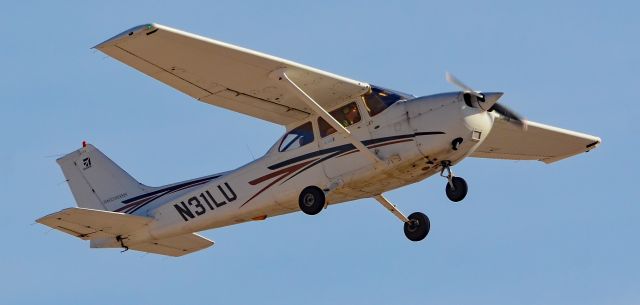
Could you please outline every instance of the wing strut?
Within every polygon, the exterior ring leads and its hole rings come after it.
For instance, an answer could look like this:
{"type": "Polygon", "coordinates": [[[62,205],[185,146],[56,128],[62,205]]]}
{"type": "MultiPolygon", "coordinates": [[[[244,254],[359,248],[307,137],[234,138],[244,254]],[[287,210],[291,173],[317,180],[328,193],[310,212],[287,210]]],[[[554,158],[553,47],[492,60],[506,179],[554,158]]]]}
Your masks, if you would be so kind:
{"type": "Polygon", "coordinates": [[[294,93],[308,106],[317,114],[323,118],[327,122],[336,130],[340,133],[359,150],[365,154],[374,164],[378,164],[383,161],[372,152],[359,140],[352,136],[350,132],[305,92],[288,77],[286,73],[286,69],[279,69],[272,72],[270,76],[275,79],[287,85],[288,88],[294,93]]]}

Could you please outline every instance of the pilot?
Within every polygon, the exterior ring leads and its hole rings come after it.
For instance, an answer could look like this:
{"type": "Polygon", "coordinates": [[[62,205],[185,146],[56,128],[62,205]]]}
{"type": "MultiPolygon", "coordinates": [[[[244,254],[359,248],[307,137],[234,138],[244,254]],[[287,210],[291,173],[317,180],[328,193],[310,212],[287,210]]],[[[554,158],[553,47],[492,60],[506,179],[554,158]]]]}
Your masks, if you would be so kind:
{"type": "Polygon", "coordinates": [[[355,123],[359,120],[359,116],[357,108],[355,104],[351,104],[342,108],[342,111],[344,115],[343,118],[342,125],[345,127],[349,126],[355,123]]]}

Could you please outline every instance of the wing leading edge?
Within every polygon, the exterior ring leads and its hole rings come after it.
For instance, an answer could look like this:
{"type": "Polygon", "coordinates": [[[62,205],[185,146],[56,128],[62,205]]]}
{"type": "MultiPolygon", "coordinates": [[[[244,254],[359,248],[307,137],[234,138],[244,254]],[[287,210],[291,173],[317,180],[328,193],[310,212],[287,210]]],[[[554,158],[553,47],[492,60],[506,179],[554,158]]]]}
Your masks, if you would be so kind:
{"type": "Polygon", "coordinates": [[[368,84],[353,80],[283,59],[218,41],[157,24],[146,24],[128,30],[96,46],[98,50],[184,93],[200,101],[282,125],[286,125],[303,119],[311,113],[307,106],[269,76],[274,70],[287,69],[287,75],[327,110],[339,103],[367,92],[370,88],[368,84]]]}
{"type": "Polygon", "coordinates": [[[587,152],[595,148],[601,143],[601,138],[585,134],[530,121],[527,121],[527,129],[523,130],[506,121],[500,117],[496,117],[491,131],[488,137],[472,155],[472,157],[515,160],[538,160],[548,164],[576,155],[583,152],[587,152]]]}

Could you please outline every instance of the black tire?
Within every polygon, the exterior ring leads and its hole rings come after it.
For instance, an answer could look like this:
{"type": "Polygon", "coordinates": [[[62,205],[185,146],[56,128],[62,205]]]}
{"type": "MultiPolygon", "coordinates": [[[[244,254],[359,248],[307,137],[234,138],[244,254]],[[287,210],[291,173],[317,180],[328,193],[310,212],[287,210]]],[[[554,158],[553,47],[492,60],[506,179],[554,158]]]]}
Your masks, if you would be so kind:
{"type": "Polygon", "coordinates": [[[430,222],[428,217],[423,213],[419,212],[415,212],[408,216],[410,223],[404,223],[404,232],[406,237],[410,240],[415,242],[423,240],[428,234],[430,230],[430,222]]]}
{"type": "Polygon", "coordinates": [[[449,199],[454,202],[458,202],[462,200],[466,197],[468,191],[468,187],[466,182],[463,178],[457,177],[452,177],[452,183],[454,187],[452,188],[450,184],[447,181],[446,188],[446,194],[449,199]]]}
{"type": "Polygon", "coordinates": [[[299,206],[302,211],[306,214],[311,215],[315,215],[319,213],[324,208],[325,204],[325,196],[323,191],[317,187],[313,186],[309,186],[302,190],[299,196],[299,206]]]}

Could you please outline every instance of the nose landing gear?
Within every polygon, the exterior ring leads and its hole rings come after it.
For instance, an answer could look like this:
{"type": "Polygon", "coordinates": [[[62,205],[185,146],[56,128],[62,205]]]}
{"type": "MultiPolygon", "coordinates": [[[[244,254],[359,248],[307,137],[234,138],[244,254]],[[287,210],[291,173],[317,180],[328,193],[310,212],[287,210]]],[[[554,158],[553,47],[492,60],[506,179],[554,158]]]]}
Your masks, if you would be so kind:
{"type": "Polygon", "coordinates": [[[466,182],[463,178],[454,176],[451,170],[451,161],[442,161],[441,163],[442,169],[440,175],[443,177],[447,178],[447,183],[445,191],[447,196],[450,200],[454,202],[458,202],[462,200],[466,197],[468,191],[468,187],[466,182]],[[445,176],[445,170],[447,173],[445,176]]]}

